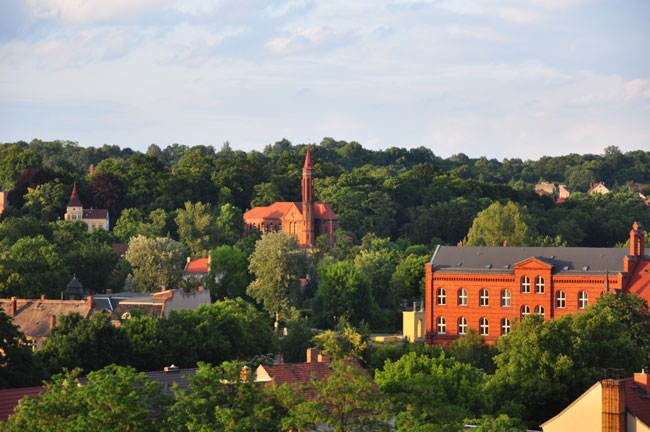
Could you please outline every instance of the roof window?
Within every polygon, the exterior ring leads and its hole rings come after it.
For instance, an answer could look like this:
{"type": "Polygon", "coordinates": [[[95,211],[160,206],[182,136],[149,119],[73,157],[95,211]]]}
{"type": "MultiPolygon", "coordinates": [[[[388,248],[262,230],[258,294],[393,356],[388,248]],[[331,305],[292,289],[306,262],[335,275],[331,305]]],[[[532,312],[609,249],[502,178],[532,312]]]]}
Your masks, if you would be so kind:
{"type": "Polygon", "coordinates": [[[511,267],[509,266],[511,265],[507,264],[503,266],[503,269],[508,269],[511,267]]]}
{"type": "Polygon", "coordinates": [[[491,269],[492,265],[491,264],[487,264],[486,266],[485,264],[485,269],[487,270],[491,269]]]}
{"type": "Polygon", "coordinates": [[[564,265],[566,266],[563,266],[563,269],[564,271],[569,270],[569,266],[568,265],[564,265]]]}
{"type": "Polygon", "coordinates": [[[582,267],[583,272],[584,271],[587,271],[589,269],[589,265],[586,265],[582,267]]]}

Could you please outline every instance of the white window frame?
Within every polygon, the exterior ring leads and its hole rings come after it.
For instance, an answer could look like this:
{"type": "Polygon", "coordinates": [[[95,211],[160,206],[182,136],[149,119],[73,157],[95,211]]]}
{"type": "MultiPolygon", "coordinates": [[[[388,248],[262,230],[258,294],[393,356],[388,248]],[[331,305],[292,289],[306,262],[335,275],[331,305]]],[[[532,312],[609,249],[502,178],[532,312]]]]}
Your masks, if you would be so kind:
{"type": "Polygon", "coordinates": [[[437,301],[436,304],[439,305],[446,305],[446,290],[443,288],[438,288],[436,296],[437,297],[437,301]]]}
{"type": "Polygon", "coordinates": [[[530,293],[530,286],[531,288],[530,280],[529,276],[523,276],[521,279],[520,289],[521,293],[530,293]]]}
{"type": "Polygon", "coordinates": [[[479,320],[479,332],[481,336],[485,336],[489,335],[489,320],[484,317],[479,320]]]}
{"type": "Polygon", "coordinates": [[[588,306],[588,293],[585,291],[580,291],[578,294],[578,308],[581,309],[586,309],[588,306]]]}
{"type": "Polygon", "coordinates": [[[482,307],[489,307],[489,292],[486,288],[482,288],[479,292],[479,305],[482,307]]]}
{"type": "Polygon", "coordinates": [[[530,314],[530,307],[526,305],[523,305],[520,310],[521,318],[523,321],[524,317],[531,315],[530,314]]]}
{"type": "Polygon", "coordinates": [[[545,311],[543,306],[539,305],[538,305],[536,306],[535,307],[535,314],[539,315],[543,317],[545,316],[545,311]]]}
{"type": "Polygon", "coordinates": [[[510,307],[511,305],[511,295],[510,290],[506,289],[501,292],[501,307],[510,307]]]}
{"type": "Polygon", "coordinates": [[[468,294],[467,289],[463,288],[461,288],[458,292],[458,305],[461,306],[467,306],[468,304],[468,294]]]}
{"type": "Polygon", "coordinates": [[[506,335],[510,332],[511,328],[511,323],[509,319],[507,318],[503,318],[501,321],[501,335],[506,335]]]}
{"type": "Polygon", "coordinates": [[[446,319],[443,317],[438,317],[437,320],[437,333],[440,334],[446,334],[446,319]]]}
{"type": "Polygon", "coordinates": [[[560,290],[556,292],[556,308],[561,309],[567,308],[566,307],[566,293],[562,290],[560,290]]]}
{"type": "Polygon", "coordinates": [[[538,275],[535,279],[535,293],[538,294],[544,294],[545,290],[545,281],[544,277],[538,275]]]}
{"type": "Polygon", "coordinates": [[[458,321],[458,334],[461,335],[466,335],[467,333],[467,319],[464,317],[460,317],[458,321]]]}

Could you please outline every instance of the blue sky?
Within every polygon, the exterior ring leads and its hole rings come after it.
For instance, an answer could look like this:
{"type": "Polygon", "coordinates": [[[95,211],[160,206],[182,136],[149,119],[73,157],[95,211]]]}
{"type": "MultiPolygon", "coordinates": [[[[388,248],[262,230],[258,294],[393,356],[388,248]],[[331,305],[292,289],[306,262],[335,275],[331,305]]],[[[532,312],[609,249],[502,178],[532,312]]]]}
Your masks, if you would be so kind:
{"type": "Polygon", "coordinates": [[[650,149],[650,0],[326,0],[253,1],[163,0],[1,0],[0,5],[0,141],[68,139],[83,146],[112,144],[144,151],[151,143],[219,146],[228,139],[234,149],[257,150],[284,137],[295,143],[318,142],[325,136],[359,142],[368,149],[426,146],[444,158],[460,151],[471,156],[536,158],[571,153],[602,153],[605,146],[616,145],[623,150],[650,149]]]}

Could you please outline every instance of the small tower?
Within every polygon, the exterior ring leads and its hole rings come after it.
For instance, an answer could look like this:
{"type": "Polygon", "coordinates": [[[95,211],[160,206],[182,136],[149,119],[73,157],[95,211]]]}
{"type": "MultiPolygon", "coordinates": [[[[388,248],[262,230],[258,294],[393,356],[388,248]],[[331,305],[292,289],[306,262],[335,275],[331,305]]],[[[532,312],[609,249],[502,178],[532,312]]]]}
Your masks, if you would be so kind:
{"type": "Polygon", "coordinates": [[[302,211],[304,219],[304,244],[310,247],[314,244],[314,218],[313,214],[314,196],[314,190],[313,171],[310,153],[310,148],[308,147],[302,174],[302,211]]]}
{"type": "Polygon", "coordinates": [[[81,300],[85,295],[82,284],[76,279],[76,275],[73,275],[73,279],[69,282],[64,291],[64,300],[81,300]]]}
{"type": "Polygon", "coordinates": [[[83,206],[78,196],[75,184],[69,201],[66,207],[66,211],[65,218],[66,221],[71,220],[83,220],[83,206]]]}

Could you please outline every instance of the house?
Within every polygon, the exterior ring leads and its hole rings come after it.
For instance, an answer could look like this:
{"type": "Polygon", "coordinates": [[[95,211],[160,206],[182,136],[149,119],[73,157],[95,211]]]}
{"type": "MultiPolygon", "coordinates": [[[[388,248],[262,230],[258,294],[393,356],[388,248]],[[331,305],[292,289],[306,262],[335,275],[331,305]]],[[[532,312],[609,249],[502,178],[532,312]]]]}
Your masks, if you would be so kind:
{"type": "Polygon", "coordinates": [[[109,214],[107,209],[84,209],[76,189],[76,184],[75,184],[69,201],[66,207],[65,220],[81,220],[87,224],[89,233],[91,232],[96,228],[102,228],[107,231],[109,230],[109,214]]]}
{"type": "Polygon", "coordinates": [[[650,300],[650,257],[645,255],[644,244],[645,235],[640,224],[635,222],[630,233],[630,248],[505,247],[438,246],[430,262],[425,265],[426,281],[426,330],[425,339],[428,343],[449,344],[472,327],[489,343],[494,343],[498,337],[509,332],[514,322],[530,314],[537,314],[549,319],[583,310],[604,292],[612,291],[631,292],[650,300]]]}
{"type": "Polygon", "coordinates": [[[418,310],[416,302],[413,302],[412,310],[402,311],[403,321],[403,337],[410,342],[420,342],[425,340],[425,330],[426,314],[424,308],[424,302],[420,302],[420,307],[418,310]]]}
{"type": "Polygon", "coordinates": [[[187,257],[187,262],[183,274],[183,279],[186,280],[192,279],[201,280],[209,274],[211,258],[193,258],[187,257]]]}
{"type": "Polygon", "coordinates": [[[576,431],[639,432],[643,431],[650,432],[650,386],[649,377],[646,372],[637,373],[631,378],[618,380],[608,379],[597,382],[557,415],[541,425],[543,432],[576,431]]]}
{"type": "Polygon", "coordinates": [[[600,183],[593,184],[588,191],[590,195],[598,193],[599,194],[604,194],[602,195],[609,193],[610,191],[602,182],[598,182],[600,183]]]}
{"type": "Polygon", "coordinates": [[[560,200],[564,201],[565,200],[569,197],[571,193],[569,189],[563,184],[559,184],[557,189],[558,189],[557,203],[561,201],[560,200]]]}
{"type": "Polygon", "coordinates": [[[0,299],[0,308],[8,315],[13,318],[13,324],[19,327],[20,330],[32,344],[34,350],[41,348],[49,336],[52,329],[59,325],[59,317],[73,312],[78,313],[84,318],[89,318],[93,309],[92,298],[88,298],[84,300],[69,300],[47,299],[43,296],[39,299],[17,299],[13,297],[10,299],[0,299]]]}
{"type": "Polygon", "coordinates": [[[554,198],[555,194],[555,185],[552,183],[547,182],[543,181],[545,182],[541,182],[535,186],[535,191],[538,195],[542,196],[544,195],[549,196],[554,198]]]}
{"type": "Polygon", "coordinates": [[[15,408],[23,397],[28,396],[35,396],[46,390],[47,392],[47,388],[40,386],[38,387],[33,387],[4,390],[0,390],[0,422],[7,421],[8,417],[13,414],[15,408]]]}
{"type": "Polygon", "coordinates": [[[305,249],[311,248],[314,244],[316,238],[321,235],[326,235],[331,248],[334,243],[334,233],[339,227],[339,220],[327,203],[321,202],[314,202],[314,190],[313,169],[311,160],[310,149],[308,148],[302,173],[302,202],[278,202],[266,207],[256,207],[244,213],[245,231],[274,232],[281,231],[296,237],[298,246],[305,249]]]}

